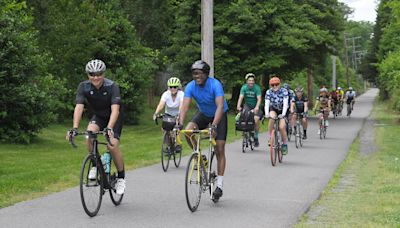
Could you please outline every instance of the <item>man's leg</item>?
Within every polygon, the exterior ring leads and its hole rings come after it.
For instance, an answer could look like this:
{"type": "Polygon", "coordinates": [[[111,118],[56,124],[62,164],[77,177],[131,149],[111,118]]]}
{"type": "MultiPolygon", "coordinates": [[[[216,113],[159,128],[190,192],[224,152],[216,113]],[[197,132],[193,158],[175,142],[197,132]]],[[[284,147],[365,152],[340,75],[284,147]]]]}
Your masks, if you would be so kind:
{"type": "Polygon", "coordinates": [[[288,150],[287,145],[287,138],[286,125],[286,121],[287,120],[283,119],[278,120],[280,121],[279,126],[279,130],[281,134],[282,138],[282,154],[285,155],[286,155],[288,150]]]}

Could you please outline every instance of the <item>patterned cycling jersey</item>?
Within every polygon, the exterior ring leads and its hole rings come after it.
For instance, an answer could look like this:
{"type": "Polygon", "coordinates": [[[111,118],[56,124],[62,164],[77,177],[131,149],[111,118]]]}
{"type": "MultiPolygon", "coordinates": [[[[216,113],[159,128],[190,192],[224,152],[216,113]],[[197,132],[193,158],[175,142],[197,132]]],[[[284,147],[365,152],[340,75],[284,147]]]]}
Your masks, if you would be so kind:
{"type": "Polygon", "coordinates": [[[320,110],[327,108],[328,106],[329,101],[331,100],[329,96],[320,96],[316,98],[317,102],[318,100],[320,105],[320,110]]]}
{"type": "Polygon", "coordinates": [[[296,95],[294,99],[295,107],[297,113],[301,113],[304,112],[305,102],[308,102],[308,98],[305,96],[303,94],[301,98],[298,98],[296,95]]]}
{"type": "Polygon", "coordinates": [[[265,99],[270,101],[270,106],[274,108],[274,109],[281,110],[283,109],[283,102],[284,98],[288,98],[288,92],[285,88],[281,88],[277,91],[272,91],[274,90],[270,89],[266,92],[265,99]]]}

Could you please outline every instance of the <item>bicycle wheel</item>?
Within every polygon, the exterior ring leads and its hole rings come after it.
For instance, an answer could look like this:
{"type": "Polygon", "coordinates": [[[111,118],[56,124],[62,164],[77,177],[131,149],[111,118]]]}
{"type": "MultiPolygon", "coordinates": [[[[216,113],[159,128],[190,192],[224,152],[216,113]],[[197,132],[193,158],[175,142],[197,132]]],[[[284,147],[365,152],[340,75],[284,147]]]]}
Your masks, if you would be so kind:
{"type": "Polygon", "coordinates": [[[327,128],[325,125],[323,128],[323,137],[325,140],[326,136],[327,128]]]}
{"type": "Polygon", "coordinates": [[[170,158],[171,156],[171,152],[169,136],[169,132],[165,131],[164,134],[163,138],[163,142],[161,152],[161,162],[164,173],[165,172],[168,170],[170,158]]]}
{"type": "Polygon", "coordinates": [[[287,128],[286,126],[287,131],[287,135],[288,141],[291,141],[292,129],[291,125],[290,127],[288,122],[287,121],[286,125],[287,123],[287,128]]]}
{"type": "Polygon", "coordinates": [[[320,127],[320,131],[319,134],[321,141],[323,137],[323,125],[324,123],[323,122],[325,121],[321,120],[321,123],[319,127],[320,127]]]}
{"type": "Polygon", "coordinates": [[[124,194],[119,195],[119,194],[116,193],[115,185],[116,183],[116,174],[115,172],[111,175],[112,159],[110,161],[110,173],[108,174],[109,178],[110,187],[111,187],[109,190],[111,200],[115,206],[119,206],[122,201],[124,194]]]}
{"type": "Polygon", "coordinates": [[[212,150],[209,161],[210,161],[209,165],[209,169],[208,171],[209,175],[208,177],[210,186],[209,187],[209,191],[211,200],[215,203],[218,201],[213,198],[213,193],[215,190],[217,186],[217,175],[218,177],[217,168],[217,161],[216,156],[213,150],[214,150],[212,147],[212,150]]]}
{"type": "Polygon", "coordinates": [[[347,104],[347,116],[349,116],[350,118],[351,112],[351,105],[349,104],[347,104]]]}
{"type": "Polygon", "coordinates": [[[299,148],[299,143],[300,145],[299,139],[300,135],[299,134],[299,129],[300,131],[298,123],[296,127],[295,138],[295,144],[296,148],[299,148]]]}
{"type": "Polygon", "coordinates": [[[270,157],[272,166],[276,166],[277,154],[275,150],[276,145],[275,140],[278,140],[276,139],[275,138],[275,130],[274,128],[271,132],[270,145],[270,157]]]}
{"type": "Polygon", "coordinates": [[[199,205],[201,197],[202,189],[202,176],[200,172],[202,172],[202,162],[198,163],[199,161],[199,157],[197,153],[195,153],[190,156],[187,167],[186,166],[185,185],[185,192],[187,205],[190,211],[192,212],[196,211],[199,205]],[[197,169],[194,168],[197,167],[197,169]]]}
{"type": "Polygon", "coordinates": [[[178,168],[180,164],[181,161],[182,151],[178,152],[178,154],[175,150],[174,155],[174,163],[176,168],[178,168]]]}
{"type": "Polygon", "coordinates": [[[303,145],[303,128],[301,124],[300,123],[298,127],[299,135],[299,141],[301,148],[303,145]]]}
{"type": "Polygon", "coordinates": [[[279,163],[282,163],[283,159],[282,149],[281,147],[282,145],[279,140],[281,137],[279,133],[280,132],[275,132],[276,141],[274,142],[276,143],[275,150],[276,155],[278,158],[279,163]]]}
{"type": "Polygon", "coordinates": [[[104,192],[103,187],[103,179],[99,171],[100,169],[98,161],[97,162],[92,154],[88,154],[83,161],[80,174],[80,191],[81,201],[84,209],[87,214],[91,217],[97,215],[101,205],[103,193],[104,192]],[[89,179],[89,172],[92,167],[97,167],[96,179],[89,179]]]}

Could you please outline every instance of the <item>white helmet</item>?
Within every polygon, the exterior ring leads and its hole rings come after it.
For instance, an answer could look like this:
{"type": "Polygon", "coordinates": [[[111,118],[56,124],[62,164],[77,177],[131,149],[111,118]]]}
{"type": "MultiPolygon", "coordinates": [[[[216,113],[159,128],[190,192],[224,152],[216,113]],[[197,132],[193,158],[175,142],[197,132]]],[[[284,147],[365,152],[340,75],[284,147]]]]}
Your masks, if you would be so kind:
{"type": "Polygon", "coordinates": [[[349,90],[353,90],[353,88],[351,87],[349,87],[349,90]]]}
{"type": "Polygon", "coordinates": [[[86,73],[102,73],[106,71],[106,66],[104,62],[101,60],[96,59],[89,61],[86,65],[85,69],[86,73]]]}
{"type": "Polygon", "coordinates": [[[342,90],[342,88],[341,87],[337,87],[337,90],[342,90]]]}

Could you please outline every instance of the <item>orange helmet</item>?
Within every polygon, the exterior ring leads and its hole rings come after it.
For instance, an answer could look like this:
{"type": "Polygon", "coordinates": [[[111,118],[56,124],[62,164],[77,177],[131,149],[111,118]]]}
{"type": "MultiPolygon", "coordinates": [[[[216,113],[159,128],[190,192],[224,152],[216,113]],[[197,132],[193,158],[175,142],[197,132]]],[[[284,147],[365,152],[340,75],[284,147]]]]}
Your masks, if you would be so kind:
{"type": "Polygon", "coordinates": [[[270,85],[275,84],[280,84],[280,79],[277,77],[272,77],[269,82],[270,85]]]}

